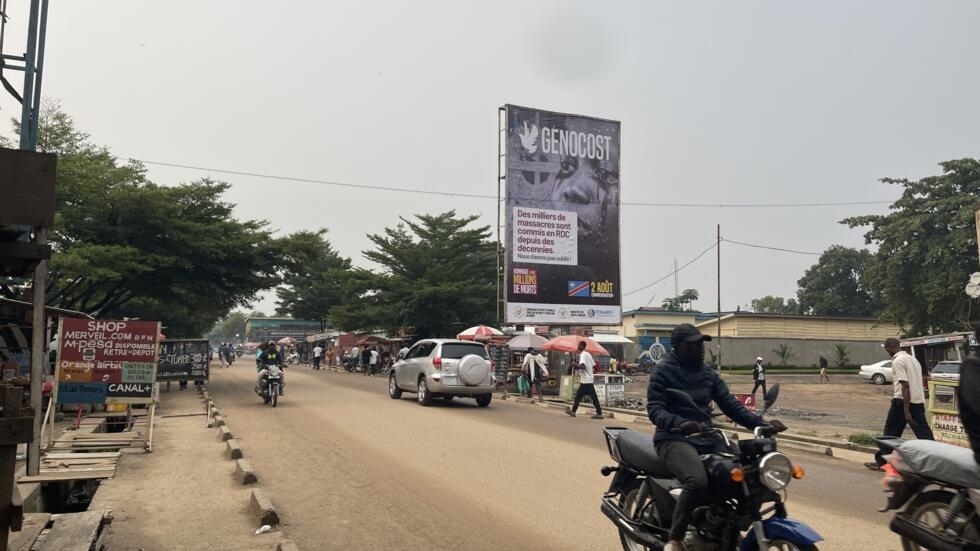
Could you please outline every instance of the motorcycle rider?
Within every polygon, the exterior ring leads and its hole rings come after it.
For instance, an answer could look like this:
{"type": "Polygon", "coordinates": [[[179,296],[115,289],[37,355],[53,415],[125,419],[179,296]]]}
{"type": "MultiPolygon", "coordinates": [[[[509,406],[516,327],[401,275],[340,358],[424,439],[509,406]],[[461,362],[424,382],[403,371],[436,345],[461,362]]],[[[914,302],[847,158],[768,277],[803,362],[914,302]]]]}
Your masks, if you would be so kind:
{"type": "Polygon", "coordinates": [[[657,453],[667,467],[683,486],[674,510],[669,539],[664,551],[687,551],[683,541],[695,507],[706,497],[707,474],[698,454],[727,452],[724,441],[714,434],[697,435],[705,430],[704,424],[684,414],[685,407],[668,397],[666,390],[671,388],[688,393],[698,407],[707,413],[711,401],[738,424],[750,429],[768,424],[780,432],[787,428],[779,420],[773,420],[767,423],[759,416],[753,414],[731,394],[726,384],[714,370],[704,362],[705,349],[703,341],[711,341],[711,336],[701,334],[692,324],[680,324],[671,333],[672,349],[655,367],[648,386],[647,399],[648,416],[656,427],[654,438],[657,453]]]}
{"type": "Polygon", "coordinates": [[[274,342],[271,341],[266,344],[264,349],[261,349],[256,359],[258,374],[258,379],[259,389],[263,384],[264,380],[269,371],[268,366],[276,365],[280,367],[281,378],[279,395],[284,396],[285,383],[284,370],[281,369],[284,367],[284,360],[282,356],[279,352],[274,342]]]}
{"type": "MultiPolygon", "coordinates": [[[[975,461],[980,465],[980,355],[975,348],[972,353],[963,360],[960,367],[960,382],[957,390],[959,407],[961,420],[973,451],[975,461]]],[[[975,340],[980,344],[980,322],[973,322],[975,340]]]]}

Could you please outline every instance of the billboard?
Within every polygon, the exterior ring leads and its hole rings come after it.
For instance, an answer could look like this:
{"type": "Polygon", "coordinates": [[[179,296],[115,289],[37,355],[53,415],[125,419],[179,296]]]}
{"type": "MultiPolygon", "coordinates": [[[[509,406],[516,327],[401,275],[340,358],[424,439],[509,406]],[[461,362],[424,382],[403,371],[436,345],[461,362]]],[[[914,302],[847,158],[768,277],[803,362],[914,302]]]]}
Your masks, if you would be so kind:
{"type": "Polygon", "coordinates": [[[192,340],[168,340],[160,343],[160,353],[156,376],[156,381],[205,381],[209,379],[209,363],[210,345],[207,339],[194,339],[192,340]]]}
{"type": "Polygon", "coordinates": [[[96,320],[61,318],[59,324],[58,354],[56,366],[58,386],[57,397],[58,403],[151,403],[158,357],[159,322],[140,321],[96,320]]]}
{"type": "Polygon", "coordinates": [[[508,105],[504,109],[506,208],[506,276],[506,322],[519,324],[619,325],[621,321],[620,254],[620,122],[508,105]]]}

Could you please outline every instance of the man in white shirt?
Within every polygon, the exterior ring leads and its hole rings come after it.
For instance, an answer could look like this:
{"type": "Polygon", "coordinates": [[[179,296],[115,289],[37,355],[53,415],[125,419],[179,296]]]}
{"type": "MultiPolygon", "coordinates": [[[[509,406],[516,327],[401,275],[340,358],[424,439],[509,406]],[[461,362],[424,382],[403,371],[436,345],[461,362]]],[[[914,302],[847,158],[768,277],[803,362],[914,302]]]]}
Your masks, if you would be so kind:
{"type": "Polygon", "coordinates": [[[377,370],[377,366],[379,357],[379,353],[376,347],[372,347],[370,351],[369,368],[367,375],[373,376],[377,370]]]}
{"type": "MultiPolygon", "coordinates": [[[[926,418],[924,404],[925,400],[922,379],[922,368],[916,358],[901,350],[898,339],[889,337],[884,343],[885,350],[892,357],[893,395],[883,431],[884,436],[901,437],[907,425],[911,428],[918,439],[934,440],[934,436],[926,418]]],[[[880,448],[875,455],[875,461],[864,463],[869,469],[881,471],[885,461],[883,457],[888,451],[880,448]]]]}
{"type": "Polygon", "coordinates": [[[600,403],[594,387],[594,371],[595,361],[591,354],[585,350],[586,346],[586,340],[581,340],[578,346],[578,361],[575,365],[575,369],[581,376],[580,385],[576,394],[573,404],[570,408],[566,408],[565,413],[571,417],[575,417],[577,408],[583,397],[590,396],[597,412],[590,418],[595,419],[603,419],[600,403]]]}
{"type": "Polygon", "coordinates": [[[313,370],[320,370],[320,360],[323,352],[323,348],[318,344],[313,348],[313,370]]]}
{"type": "Polygon", "coordinates": [[[352,365],[352,369],[356,369],[358,367],[360,359],[360,349],[356,345],[351,349],[352,365]]]}

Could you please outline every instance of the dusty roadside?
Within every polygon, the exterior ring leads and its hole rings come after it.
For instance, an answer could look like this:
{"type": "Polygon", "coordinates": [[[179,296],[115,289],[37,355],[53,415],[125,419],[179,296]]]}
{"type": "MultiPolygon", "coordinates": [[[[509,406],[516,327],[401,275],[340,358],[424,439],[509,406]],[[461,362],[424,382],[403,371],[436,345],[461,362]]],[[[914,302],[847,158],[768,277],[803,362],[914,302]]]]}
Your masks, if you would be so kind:
{"type": "Polygon", "coordinates": [[[89,509],[111,509],[114,519],[105,545],[111,550],[154,551],[187,550],[253,551],[275,549],[282,535],[278,530],[258,535],[253,534],[258,527],[254,516],[248,510],[251,489],[235,479],[235,463],[229,460],[215,429],[206,427],[202,397],[193,387],[186,391],[178,391],[175,384],[170,392],[162,392],[158,418],[155,425],[153,452],[132,451],[122,455],[115,478],[102,483],[89,509]]]}

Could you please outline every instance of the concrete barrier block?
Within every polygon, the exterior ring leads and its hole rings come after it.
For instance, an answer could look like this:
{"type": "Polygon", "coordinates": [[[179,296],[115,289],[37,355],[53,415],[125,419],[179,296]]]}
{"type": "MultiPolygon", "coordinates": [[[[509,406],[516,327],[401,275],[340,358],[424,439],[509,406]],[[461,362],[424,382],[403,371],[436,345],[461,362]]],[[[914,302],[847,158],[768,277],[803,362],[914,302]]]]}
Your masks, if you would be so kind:
{"type": "Polygon", "coordinates": [[[291,540],[287,539],[283,539],[278,543],[277,547],[277,551],[299,551],[299,549],[295,543],[291,540]]]}
{"type": "Polygon", "coordinates": [[[218,427],[222,427],[226,425],[226,423],[222,415],[214,415],[213,418],[214,425],[218,427]]]}
{"type": "Polygon", "coordinates": [[[252,484],[258,482],[258,480],[249,462],[244,459],[238,459],[236,462],[236,477],[238,477],[243,485],[252,484]]]}
{"type": "Polygon", "coordinates": [[[233,437],[227,426],[220,426],[219,429],[219,438],[223,441],[231,440],[233,437]]]}
{"type": "Polygon", "coordinates": [[[235,460],[240,459],[244,457],[243,451],[239,443],[236,439],[231,439],[226,441],[226,451],[228,454],[230,459],[235,460]]]}
{"type": "Polygon", "coordinates": [[[260,525],[266,525],[275,526],[279,525],[280,521],[279,517],[274,507],[271,502],[261,489],[256,488],[252,490],[250,504],[250,509],[257,517],[260,525]]]}

